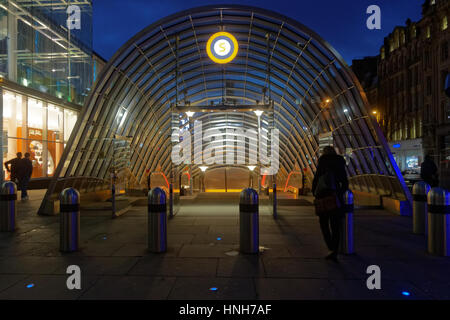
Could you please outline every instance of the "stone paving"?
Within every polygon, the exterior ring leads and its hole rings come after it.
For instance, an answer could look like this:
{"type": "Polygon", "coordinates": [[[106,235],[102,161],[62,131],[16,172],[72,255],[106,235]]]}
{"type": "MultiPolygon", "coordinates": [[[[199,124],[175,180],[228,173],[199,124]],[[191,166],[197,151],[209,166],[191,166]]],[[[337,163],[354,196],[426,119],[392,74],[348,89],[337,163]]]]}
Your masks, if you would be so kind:
{"type": "Polygon", "coordinates": [[[357,210],[355,216],[355,244],[357,255],[341,256],[339,264],[323,259],[327,253],[312,206],[279,207],[279,219],[274,220],[265,206],[260,206],[260,245],[263,251],[257,256],[240,255],[237,251],[239,242],[238,195],[202,195],[194,200],[184,201],[177,216],[168,222],[168,253],[156,254],[147,252],[147,207],[137,206],[122,216],[112,219],[108,211],[81,211],[81,251],[65,255],[59,252],[59,217],[43,217],[35,215],[43,192],[32,191],[29,202],[18,202],[18,230],[14,233],[0,233],[0,299],[273,299],[278,300],[305,299],[450,299],[450,259],[427,255],[425,236],[413,235],[411,218],[397,216],[381,210],[357,210]],[[366,268],[373,264],[381,266],[381,290],[368,290],[366,286],[366,268]],[[74,264],[80,266],[82,274],[82,290],[68,290],[66,268],[74,264]],[[402,296],[403,291],[411,292],[409,297],[402,296]],[[213,286],[219,290],[210,291],[213,286]]]}

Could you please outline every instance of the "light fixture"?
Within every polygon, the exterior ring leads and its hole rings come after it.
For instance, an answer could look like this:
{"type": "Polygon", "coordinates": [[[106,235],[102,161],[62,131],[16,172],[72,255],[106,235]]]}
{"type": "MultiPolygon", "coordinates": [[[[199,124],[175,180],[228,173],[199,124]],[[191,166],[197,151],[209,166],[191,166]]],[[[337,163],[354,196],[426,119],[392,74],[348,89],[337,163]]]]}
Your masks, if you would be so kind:
{"type": "Polygon", "coordinates": [[[377,113],[377,111],[375,110],[372,112],[375,116],[377,113]]]}
{"type": "Polygon", "coordinates": [[[343,112],[346,113],[348,112],[348,109],[344,109],[343,112]]]}
{"type": "Polygon", "coordinates": [[[258,110],[254,111],[254,112],[259,118],[263,113],[265,111],[258,110]]]}
{"type": "Polygon", "coordinates": [[[331,102],[331,99],[327,98],[325,101],[327,104],[331,102]]]}
{"type": "Polygon", "coordinates": [[[250,165],[248,166],[247,166],[250,171],[252,171],[257,167],[255,166],[250,165]]]}
{"type": "Polygon", "coordinates": [[[192,117],[195,113],[196,112],[188,111],[186,112],[185,112],[188,118],[192,117]]]}
{"type": "Polygon", "coordinates": [[[202,172],[204,172],[209,168],[206,166],[201,166],[199,167],[202,172]]]}

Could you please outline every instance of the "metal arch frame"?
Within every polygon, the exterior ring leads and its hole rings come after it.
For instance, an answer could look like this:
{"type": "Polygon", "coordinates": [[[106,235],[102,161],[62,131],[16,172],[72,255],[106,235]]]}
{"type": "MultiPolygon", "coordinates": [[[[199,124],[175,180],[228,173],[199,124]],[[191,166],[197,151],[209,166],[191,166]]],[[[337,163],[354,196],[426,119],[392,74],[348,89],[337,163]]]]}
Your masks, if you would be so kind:
{"type": "MultiPolygon", "coordinates": [[[[174,124],[172,116],[173,105],[179,101],[179,92],[194,105],[221,99],[223,90],[233,90],[226,97],[251,103],[262,98],[262,89],[270,85],[269,95],[274,103],[274,126],[280,129],[280,176],[285,178],[297,166],[310,168],[314,173],[318,149],[318,139],[313,133],[313,126],[317,125],[321,132],[333,132],[338,149],[352,148],[356,151],[348,169],[350,175],[364,181],[360,189],[381,186],[381,193],[395,194],[399,189],[406,199],[413,200],[378,125],[368,113],[368,102],[359,82],[342,58],[330,45],[314,32],[293,19],[265,9],[238,5],[216,5],[195,8],[171,15],[156,22],[141,31],[119,49],[101,72],[76,125],[79,131],[73,133],[58,165],[44,201],[52,196],[59,178],[93,176],[107,180],[109,161],[98,162],[99,151],[112,156],[109,139],[110,135],[133,136],[131,143],[133,150],[139,150],[142,145],[148,147],[145,152],[135,152],[131,159],[134,177],[144,177],[146,169],[154,170],[159,164],[166,174],[172,169],[169,159],[170,134],[174,124]],[[240,43],[239,55],[230,63],[220,67],[207,60],[204,46],[209,36],[217,30],[219,25],[235,35],[240,43]],[[126,110],[126,118],[119,127],[119,109],[126,110]],[[314,100],[332,99],[325,108],[314,100]],[[275,42],[266,44],[267,34],[274,34],[275,42]],[[395,176],[394,182],[384,177],[395,176]],[[156,143],[162,148],[152,148],[156,143]],[[343,112],[344,106],[349,112],[343,112]]],[[[196,166],[192,176],[200,173],[196,166]]],[[[244,123],[245,128],[253,125],[244,123]]]]}

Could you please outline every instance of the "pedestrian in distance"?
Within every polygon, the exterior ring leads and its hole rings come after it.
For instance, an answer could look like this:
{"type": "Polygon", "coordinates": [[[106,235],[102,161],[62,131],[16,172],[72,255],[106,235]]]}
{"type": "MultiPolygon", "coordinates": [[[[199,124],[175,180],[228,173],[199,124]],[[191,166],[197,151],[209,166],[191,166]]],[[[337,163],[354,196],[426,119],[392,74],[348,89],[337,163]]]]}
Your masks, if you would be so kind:
{"type": "Polygon", "coordinates": [[[19,152],[16,154],[16,158],[14,158],[4,163],[6,169],[9,174],[10,172],[10,181],[17,183],[18,176],[17,175],[17,171],[18,165],[19,163],[22,158],[22,154],[23,153],[19,152]]]}
{"type": "Polygon", "coordinates": [[[31,160],[30,157],[30,153],[25,153],[25,158],[21,159],[18,165],[18,170],[19,188],[21,191],[21,200],[27,200],[29,199],[27,191],[29,182],[31,178],[33,169],[33,165],[31,160]]]}
{"type": "Polygon", "coordinates": [[[319,217],[320,227],[327,246],[330,252],[326,259],[338,262],[338,258],[339,243],[342,230],[342,220],[344,216],[343,203],[344,194],[348,189],[348,182],[346,170],[346,163],[344,158],[336,153],[335,148],[328,146],[323,149],[323,155],[319,158],[316,173],[313,180],[312,187],[312,191],[315,198],[315,202],[316,213],[319,217]]]}
{"type": "Polygon", "coordinates": [[[427,156],[426,154],[424,161],[421,165],[421,170],[420,175],[422,180],[432,187],[437,187],[439,183],[438,176],[437,171],[438,173],[438,169],[432,158],[430,154],[428,154],[427,156]]]}

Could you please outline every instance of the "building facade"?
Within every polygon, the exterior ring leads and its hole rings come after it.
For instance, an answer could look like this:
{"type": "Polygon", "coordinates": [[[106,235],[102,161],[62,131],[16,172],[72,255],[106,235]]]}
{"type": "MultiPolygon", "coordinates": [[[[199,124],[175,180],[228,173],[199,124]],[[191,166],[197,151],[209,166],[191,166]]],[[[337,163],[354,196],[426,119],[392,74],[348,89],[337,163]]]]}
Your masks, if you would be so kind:
{"type": "MultiPolygon", "coordinates": [[[[355,72],[361,80],[375,115],[389,143],[397,163],[402,171],[418,171],[425,154],[431,154],[438,167],[442,186],[449,188],[450,136],[450,113],[449,100],[445,93],[445,80],[450,70],[450,60],[449,53],[450,31],[448,20],[450,16],[450,2],[446,0],[427,0],[422,6],[422,19],[417,22],[407,21],[405,26],[398,26],[385,39],[384,44],[380,50],[376,75],[371,74],[374,81],[368,83],[363,81],[369,77],[370,71],[358,74],[358,66],[354,67],[355,72]]],[[[364,64],[373,64],[373,58],[366,58],[364,64]]]]}
{"type": "MultiPolygon", "coordinates": [[[[74,127],[83,104],[90,91],[97,74],[105,63],[103,59],[95,55],[92,50],[92,0],[51,1],[43,0],[38,1],[24,0],[0,0],[0,67],[1,113],[3,161],[14,158],[17,152],[30,152],[33,163],[33,178],[44,178],[52,176],[74,127]]],[[[9,179],[9,175],[3,166],[3,179],[9,179]]]]}

